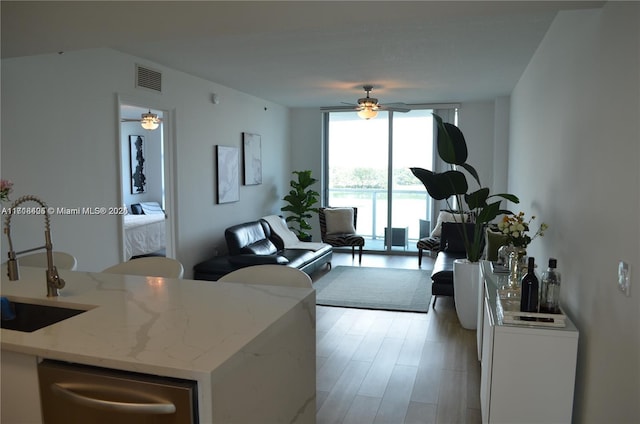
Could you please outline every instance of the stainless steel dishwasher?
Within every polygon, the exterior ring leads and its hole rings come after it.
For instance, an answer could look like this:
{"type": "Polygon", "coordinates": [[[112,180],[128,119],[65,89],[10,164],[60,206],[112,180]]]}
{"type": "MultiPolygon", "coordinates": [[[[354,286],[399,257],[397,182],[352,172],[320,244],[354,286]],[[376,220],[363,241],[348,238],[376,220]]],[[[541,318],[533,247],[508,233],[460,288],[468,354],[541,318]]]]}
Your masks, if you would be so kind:
{"type": "Polygon", "coordinates": [[[44,360],[38,366],[39,383],[44,424],[96,423],[139,424],[198,424],[197,397],[197,386],[195,381],[176,379],[114,370],[49,360],[44,360]]]}

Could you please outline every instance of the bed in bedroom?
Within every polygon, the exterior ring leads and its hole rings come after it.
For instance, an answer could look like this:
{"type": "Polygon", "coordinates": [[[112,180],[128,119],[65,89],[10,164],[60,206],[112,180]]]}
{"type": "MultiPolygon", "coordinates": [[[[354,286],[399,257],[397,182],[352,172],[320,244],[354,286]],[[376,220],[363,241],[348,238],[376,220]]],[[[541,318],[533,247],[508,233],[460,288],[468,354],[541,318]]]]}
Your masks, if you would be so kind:
{"type": "MultiPolygon", "coordinates": [[[[130,214],[124,215],[125,251],[126,261],[132,257],[150,254],[165,248],[166,239],[165,232],[166,224],[165,222],[166,218],[164,212],[155,202],[150,202],[153,203],[152,207],[142,209],[142,214],[135,214],[138,210],[132,204],[132,209],[134,209],[134,214],[130,214]]],[[[142,203],[140,205],[147,206],[142,203]]]]}

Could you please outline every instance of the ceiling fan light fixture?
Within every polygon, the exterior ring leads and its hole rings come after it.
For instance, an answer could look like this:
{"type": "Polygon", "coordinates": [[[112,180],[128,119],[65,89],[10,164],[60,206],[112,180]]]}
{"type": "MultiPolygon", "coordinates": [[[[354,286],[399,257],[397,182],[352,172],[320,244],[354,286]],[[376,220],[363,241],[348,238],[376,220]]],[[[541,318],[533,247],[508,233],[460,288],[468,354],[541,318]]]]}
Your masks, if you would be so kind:
{"type": "Polygon", "coordinates": [[[367,107],[357,112],[357,115],[361,118],[367,120],[371,119],[376,117],[378,113],[377,110],[375,110],[369,107],[367,107]]]}
{"type": "Polygon", "coordinates": [[[358,99],[358,106],[359,110],[357,113],[360,118],[368,120],[376,117],[379,109],[378,98],[372,98],[369,96],[370,92],[374,87],[370,85],[366,85],[362,87],[366,93],[366,97],[358,99]]]}
{"type": "Polygon", "coordinates": [[[154,130],[158,128],[160,121],[157,114],[151,113],[149,109],[149,113],[145,113],[141,114],[142,118],[140,122],[142,127],[147,130],[154,130]]]}

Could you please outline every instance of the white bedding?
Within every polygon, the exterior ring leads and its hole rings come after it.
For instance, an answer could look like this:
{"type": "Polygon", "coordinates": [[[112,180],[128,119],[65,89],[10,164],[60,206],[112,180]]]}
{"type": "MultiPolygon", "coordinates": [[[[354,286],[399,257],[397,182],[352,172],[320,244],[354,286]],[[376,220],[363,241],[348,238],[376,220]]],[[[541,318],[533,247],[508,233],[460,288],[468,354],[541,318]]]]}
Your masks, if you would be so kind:
{"type": "Polygon", "coordinates": [[[125,242],[126,255],[127,260],[134,256],[152,253],[164,248],[166,243],[165,232],[165,214],[139,215],[128,214],[124,216],[125,242]]]}

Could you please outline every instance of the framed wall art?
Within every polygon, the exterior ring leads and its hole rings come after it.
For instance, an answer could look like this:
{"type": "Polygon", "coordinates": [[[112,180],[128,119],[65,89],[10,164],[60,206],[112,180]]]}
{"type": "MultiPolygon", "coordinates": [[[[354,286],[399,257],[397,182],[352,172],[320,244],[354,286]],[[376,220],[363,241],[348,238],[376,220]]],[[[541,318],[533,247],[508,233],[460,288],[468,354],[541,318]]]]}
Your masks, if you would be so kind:
{"type": "Polygon", "coordinates": [[[261,135],[244,132],[243,135],[243,146],[244,168],[244,185],[258,185],[262,183],[262,172],[261,149],[261,135]]]}
{"type": "Polygon", "coordinates": [[[140,194],[145,193],[146,189],[145,162],[145,144],[144,136],[138,135],[129,135],[130,159],[131,190],[131,194],[140,194]]]}
{"type": "Polygon", "coordinates": [[[216,150],[217,188],[217,201],[219,204],[239,201],[239,149],[236,147],[217,145],[216,150]]]}

